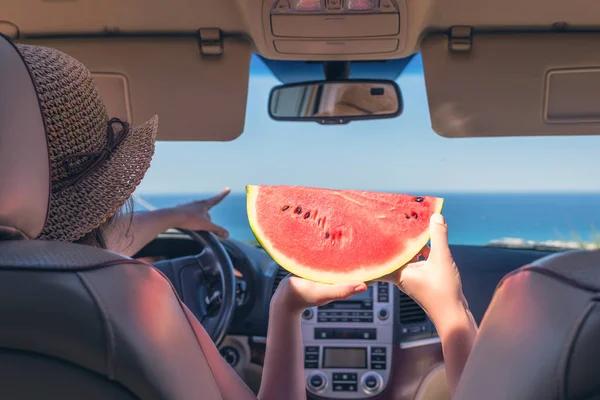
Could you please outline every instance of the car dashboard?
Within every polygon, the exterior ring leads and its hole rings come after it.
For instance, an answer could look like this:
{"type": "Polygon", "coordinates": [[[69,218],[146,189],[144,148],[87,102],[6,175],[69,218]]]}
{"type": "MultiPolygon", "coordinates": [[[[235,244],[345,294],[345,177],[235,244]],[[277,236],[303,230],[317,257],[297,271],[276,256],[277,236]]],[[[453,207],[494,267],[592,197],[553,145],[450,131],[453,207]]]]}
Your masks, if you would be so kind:
{"type": "MultiPolygon", "coordinates": [[[[432,393],[448,398],[443,363],[441,344],[434,326],[419,305],[391,284],[378,282],[369,286],[368,290],[345,300],[305,310],[301,317],[301,323],[304,351],[304,376],[309,399],[429,399],[432,393]]],[[[234,265],[237,282],[237,305],[228,338],[220,346],[221,354],[253,389],[257,392],[265,352],[270,300],[278,285],[287,274],[261,248],[228,238],[222,242],[234,265]],[[250,367],[254,368],[254,378],[247,374],[250,367]]],[[[473,246],[450,246],[463,279],[463,290],[475,319],[480,322],[493,295],[496,286],[505,274],[549,254],[545,251],[473,246]]],[[[199,252],[198,244],[181,234],[164,233],[135,256],[148,261],[192,255],[199,252]]]]}

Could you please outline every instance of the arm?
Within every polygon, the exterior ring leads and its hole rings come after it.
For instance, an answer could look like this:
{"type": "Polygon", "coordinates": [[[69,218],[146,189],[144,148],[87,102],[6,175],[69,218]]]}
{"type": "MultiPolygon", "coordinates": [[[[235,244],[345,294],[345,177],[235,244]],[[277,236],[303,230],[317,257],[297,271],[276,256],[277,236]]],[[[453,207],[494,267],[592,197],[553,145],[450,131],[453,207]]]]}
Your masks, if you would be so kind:
{"type": "Polygon", "coordinates": [[[253,393],[233,369],[221,356],[213,341],[195,317],[187,307],[183,306],[184,311],[197,337],[213,375],[216,384],[224,400],[256,400],[256,396],[253,393]]]}
{"type": "MultiPolygon", "coordinates": [[[[179,218],[175,209],[162,209],[160,210],[135,213],[132,218],[131,226],[123,229],[110,229],[107,239],[107,248],[113,251],[130,257],[134,255],[160,234],[171,228],[179,226],[179,218]]],[[[126,216],[120,216],[121,220],[114,226],[121,227],[126,223],[122,220],[129,218],[126,216]]]]}
{"type": "Polygon", "coordinates": [[[476,338],[478,331],[477,325],[469,309],[465,297],[453,306],[449,306],[440,313],[432,313],[431,318],[437,330],[442,343],[442,348],[446,371],[448,387],[451,399],[454,395],[463,370],[476,338]]]}
{"type": "Polygon", "coordinates": [[[332,301],[347,298],[357,293],[365,291],[368,287],[362,282],[349,282],[332,285],[313,282],[296,277],[288,277],[281,282],[271,302],[270,309],[266,351],[262,380],[258,398],[262,400],[306,400],[306,393],[304,375],[304,359],[300,320],[301,313],[307,308],[326,304],[332,301]]]}
{"type": "Polygon", "coordinates": [[[449,391],[452,397],[455,392],[462,372],[476,338],[478,330],[476,323],[470,311],[462,290],[462,283],[458,269],[453,259],[448,243],[448,229],[443,217],[438,214],[431,217],[430,229],[431,237],[431,250],[425,248],[422,254],[428,256],[427,261],[413,262],[381,279],[393,283],[401,290],[414,299],[426,312],[436,327],[441,340],[449,391]]]}
{"type": "Polygon", "coordinates": [[[277,301],[272,301],[270,309],[267,342],[263,373],[258,399],[262,400],[285,399],[294,400],[306,399],[306,391],[304,381],[304,363],[299,312],[287,312],[284,308],[279,306],[277,301]]]}
{"type": "Polygon", "coordinates": [[[228,188],[213,197],[170,208],[137,213],[133,215],[130,227],[127,215],[119,217],[114,229],[110,230],[106,239],[108,249],[127,256],[133,256],[160,234],[169,229],[177,228],[195,231],[208,231],[224,238],[228,238],[228,232],[223,228],[213,223],[209,213],[210,209],[218,204],[230,193],[228,188]]]}

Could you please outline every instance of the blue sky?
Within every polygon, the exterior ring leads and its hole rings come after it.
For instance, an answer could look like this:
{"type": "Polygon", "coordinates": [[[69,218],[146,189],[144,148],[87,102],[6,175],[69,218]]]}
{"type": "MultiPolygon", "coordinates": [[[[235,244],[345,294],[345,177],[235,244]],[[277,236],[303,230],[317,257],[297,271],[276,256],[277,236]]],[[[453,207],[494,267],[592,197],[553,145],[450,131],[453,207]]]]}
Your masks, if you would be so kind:
{"type": "Polygon", "coordinates": [[[600,137],[569,137],[452,139],[441,138],[431,130],[421,60],[417,55],[397,81],[402,91],[405,105],[404,113],[395,119],[356,122],[343,126],[322,126],[315,123],[277,122],[270,119],[266,111],[269,92],[278,82],[260,60],[254,57],[252,62],[245,132],[233,142],[159,142],[151,168],[139,188],[138,193],[153,194],[209,193],[228,186],[235,192],[242,192],[246,184],[281,184],[419,193],[440,192],[557,192],[565,191],[600,192],[600,137]]]}

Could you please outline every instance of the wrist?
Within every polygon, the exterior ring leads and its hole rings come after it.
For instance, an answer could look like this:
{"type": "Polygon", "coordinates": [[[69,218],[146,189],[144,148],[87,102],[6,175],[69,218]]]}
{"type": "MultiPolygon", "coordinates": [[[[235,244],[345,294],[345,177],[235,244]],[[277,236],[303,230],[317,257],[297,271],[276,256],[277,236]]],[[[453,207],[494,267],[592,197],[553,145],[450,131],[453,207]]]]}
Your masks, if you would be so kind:
{"type": "Polygon", "coordinates": [[[286,318],[293,318],[297,317],[299,318],[304,309],[296,305],[292,297],[289,292],[287,281],[283,281],[278,288],[271,300],[270,305],[270,315],[286,318]]]}
{"type": "Polygon", "coordinates": [[[186,219],[184,214],[179,207],[174,207],[170,208],[166,208],[155,212],[160,213],[159,217],[163,223],[166,228],[164,229],[180,228],[185,225],[186,219]]]}
{"type": "Polygon", "coordinates": [[[477,329],[476,323],[469,309],[468,304],[463,295],[462,297],[453,302],[449,303],[447,307],[432,315],[430,317],[441,339],[458,330],[469,330],[477,329]]]}

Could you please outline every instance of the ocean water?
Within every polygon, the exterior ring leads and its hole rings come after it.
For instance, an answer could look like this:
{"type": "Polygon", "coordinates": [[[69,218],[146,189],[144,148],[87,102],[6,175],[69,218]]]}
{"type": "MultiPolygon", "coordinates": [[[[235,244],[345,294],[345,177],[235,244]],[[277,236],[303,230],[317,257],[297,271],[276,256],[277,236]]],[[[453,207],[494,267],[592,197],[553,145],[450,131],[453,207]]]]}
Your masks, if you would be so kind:
{"type": "MultiPolygon", "coordinates": [[[[453,244],[463,244],[482,245],[494,240],[506,238],[521,238],[526,240],[541,241],[553,240],[568,241],[579,240],[591,242],[598,240],[596,232],[600,235],[600,194],[447,194],[439,193],[435,195],[446,198],[443,212],[449,227],[449,241],[453,244]]],[[[246,194],[235,193],[229,195],[217,206],[212,209],[211,214],[214,221],[229,230],[231,237],[242,240],[255,240],[248,223],[246,213],[246,194]]],[[[184,195],[141,195],[142,199],[158,208],[167,207],[207,197],[212,194],[186,194],[184,195]]]]}

